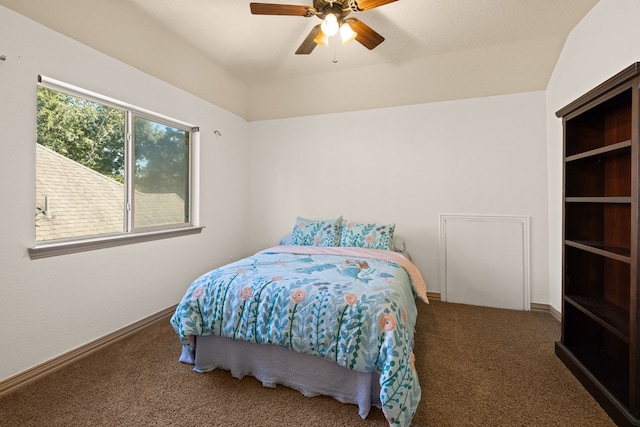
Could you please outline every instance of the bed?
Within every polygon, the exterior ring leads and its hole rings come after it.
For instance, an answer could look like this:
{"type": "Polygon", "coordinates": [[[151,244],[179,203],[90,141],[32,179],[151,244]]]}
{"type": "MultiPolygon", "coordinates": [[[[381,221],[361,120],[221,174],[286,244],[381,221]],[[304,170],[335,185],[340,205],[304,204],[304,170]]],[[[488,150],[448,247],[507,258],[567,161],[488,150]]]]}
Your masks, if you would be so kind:
{"type": "Polygon", "coordinates": [[[366,418],[372,405],[380,408],[391,426],[409,426],[420,401],[421,391],[414,364],[413,343],[417,313],[416,298],[427,303],[426,287],[418,269],[405,254],[396,251],[393,245],[393,228],[389,225],[349,223],[341,219],[314,221],[297,218],[292,239],[202,275],[190,285],[170,321],[182,342],[180,361],[193,364],[196,371],[205,372],[218,368],[229,370],[237,378],[252,374],[268,387],[282,384],[297,389],[307,396],[328,395],[342,402],[358,404],[360,417],[366,418]],[[301,234],[295,232],[311,223],[312,227],[301,234]]]}

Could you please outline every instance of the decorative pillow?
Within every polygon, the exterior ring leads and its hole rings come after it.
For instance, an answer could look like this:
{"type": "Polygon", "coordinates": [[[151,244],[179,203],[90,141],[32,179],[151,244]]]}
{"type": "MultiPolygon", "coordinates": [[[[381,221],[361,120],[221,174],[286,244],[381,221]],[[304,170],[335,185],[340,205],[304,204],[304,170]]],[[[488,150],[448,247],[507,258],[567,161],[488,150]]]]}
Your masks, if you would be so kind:
{"type": "Polygon", "coordinates": [[[291,245],[292,243],[292,233],[290,233],[286,235],[282,237],[283,238],[279,241],[279,245],[291,245]]]}
{"type": "Polygon", "coordinates": [[[338,246],[340,241],[342,216],[335,219],[325,220],[312,220],[298,217],[292,232],[291,244],[295,245],[316,246],[338,246]]]}
{"type": "Polygon", "coordinates": [[[405,241],[403,237],[396,234],[393,239],[393,250],[400,253],[406,257],[407,259],[411,260],[410,254],[407,251],[405,245],[405,241]]]}
{"type": "Polygon", "coordinates": [[[395,224],[358,223],[355,222],[343,221],[340,242],[340,246],[357,247],[390,250],[394,250],[393,241],[395,224]]]}

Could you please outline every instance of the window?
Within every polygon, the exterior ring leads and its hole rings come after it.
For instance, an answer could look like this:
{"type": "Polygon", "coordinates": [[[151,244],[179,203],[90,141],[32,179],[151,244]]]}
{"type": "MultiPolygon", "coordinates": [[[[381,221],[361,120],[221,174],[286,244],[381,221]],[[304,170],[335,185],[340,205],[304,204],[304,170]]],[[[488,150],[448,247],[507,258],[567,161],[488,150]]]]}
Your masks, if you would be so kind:
{"type": "Polygon", "coordinates": [[[53,252],[71,252],[165,236],[169,231],[198,228],[192,219],[193,199],[192,165],[195,157],[193,148],[199,133],[197,128],[182,122],[41,76],[37,89],[36,190],[35,216],[36,245],[30,252],[32,257],[45,256],[43,248],[54,248],[53,252]]]}

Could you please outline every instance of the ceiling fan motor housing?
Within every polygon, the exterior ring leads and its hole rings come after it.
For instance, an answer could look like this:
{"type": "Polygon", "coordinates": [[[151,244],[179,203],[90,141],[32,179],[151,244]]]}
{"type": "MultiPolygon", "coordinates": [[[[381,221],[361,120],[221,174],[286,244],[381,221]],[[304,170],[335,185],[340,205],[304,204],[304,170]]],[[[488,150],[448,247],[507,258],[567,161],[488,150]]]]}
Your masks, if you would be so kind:
{"type": "MultiPolygon", "coordinates": [[[[352,31],[351,38],[346,37],[349,41],[354,39],[371,51],[386,39],[357,18],[344,19],[352,12],[360,12],[376,8],[399,0],[313,0],[313,6],[290,5],[267,3],[250,3],[251,13],[259,15],[277,15],[311,17],[315,15],[322,20],[324,24],[319,24],[313,27],[296,52],[296,54],[310,54],[318,43],[317,38],[321,33],[321,26],[328,22],[324,19],[331,14],[335,16],[338,26],[347,23],[352,31]]],[[[331,25],[335,27],[335,22],[331,25]]]]}
{"type": "Polygon", "coordinates": [[[316,10],[316,16],[323,20],[328,14],[334,14],[340,23],[351,11],[350,9],[346,9],[343,7],[341,2],[330,2],[319,0],[321,1],[316,1],[316,4],[324,4],[321,6],[315,5],[314,7],[316,10]]]}

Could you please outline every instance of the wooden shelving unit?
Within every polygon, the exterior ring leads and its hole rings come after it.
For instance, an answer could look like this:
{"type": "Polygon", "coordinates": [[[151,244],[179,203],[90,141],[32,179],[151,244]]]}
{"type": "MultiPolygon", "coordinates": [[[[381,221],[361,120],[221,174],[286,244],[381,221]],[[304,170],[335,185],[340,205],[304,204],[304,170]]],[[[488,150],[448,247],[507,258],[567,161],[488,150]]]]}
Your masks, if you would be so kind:
{"type": "Polygon", "coordinates": [[[640,63],[635,63],[556,113],[563,121],[564,134],[563,275],[562,340],[556,343],[556,353],[603,407],[618,425],[640,426],[640,389],[638,291],[638,246],[640,237],[638,223],[640,104],[640,63]]]}

